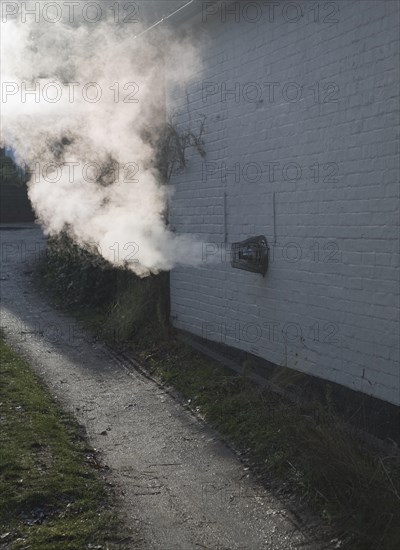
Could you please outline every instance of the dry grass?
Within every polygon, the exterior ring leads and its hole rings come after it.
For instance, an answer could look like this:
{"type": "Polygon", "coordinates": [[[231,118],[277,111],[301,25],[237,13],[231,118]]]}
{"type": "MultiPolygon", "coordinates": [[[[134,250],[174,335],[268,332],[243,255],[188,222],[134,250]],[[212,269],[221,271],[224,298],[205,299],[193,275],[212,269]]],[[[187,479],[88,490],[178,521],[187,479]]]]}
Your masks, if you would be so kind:
{"type": "MultiPolygon", "coordinates": [[[[155,372],[171,385],[229,441],[235,446],[268,486],[279,492],[294,493],[316,510],[345,542],[341,547],[347,550],[397,550],[400,546],[400,466],[398,458],[380,454],[347,433],[338,418],[331,414],[330,400],[319,404],[319,424],[315,423],[311,417],[304,414],[304,409],[276,394],[258,387],[245,376],[238,376],[178,341],[168,323],[168,277],[164,275],[141,281],[130,274],[119,272],[109,299],[98,309],[84,302],[74,305],[74,313],[96,332],[101,332],[108,341],[131,348],[151,372],[155,372]]],[[[56,262],[53,257],[52,263],[43,267],[51,272],[56,262]]],[[[296,381],[275,379],[275,383],[290,384],[296,381]]],[[[58,266],[63,264],[62,252],[58,251],[58,266]]]]}

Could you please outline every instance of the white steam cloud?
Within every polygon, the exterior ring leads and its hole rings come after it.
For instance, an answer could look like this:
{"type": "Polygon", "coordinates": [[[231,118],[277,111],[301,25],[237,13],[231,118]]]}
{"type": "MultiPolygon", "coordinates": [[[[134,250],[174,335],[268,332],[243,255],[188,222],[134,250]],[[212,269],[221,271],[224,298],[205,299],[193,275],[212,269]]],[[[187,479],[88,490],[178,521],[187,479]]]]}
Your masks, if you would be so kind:
{"type": "Polygon", "coordinates": [[[180,42],[161,28],[134,39],[143,29],[138,25],[116,24],[115,18],[102,19],[94,24],[76,21],[71,22],[65,17],[55,23],[29,16],[23,21],[19,13],[2,22],[1,54],[2,68],[2,144],[13,148],[20,163],[27,164],[32,171],[29,187],[29,195],[38,219],[47,234],[53,235],[65,230],[81,246],[95,245],[104,258],[116,265],[126,265],[141,277],[171,268],[177,264],[195,265],[201,262],[201,244],[190,236],[175,235],[166,226],[165,211],[171,189],[161,184],[159,174],[155,166],[155,152],[143,133],[146,128],[157,128],[164,118],[163,53],[179,61],[174,77],[184,84],[197,66],[195,48],[188,42],[180,42]]]}

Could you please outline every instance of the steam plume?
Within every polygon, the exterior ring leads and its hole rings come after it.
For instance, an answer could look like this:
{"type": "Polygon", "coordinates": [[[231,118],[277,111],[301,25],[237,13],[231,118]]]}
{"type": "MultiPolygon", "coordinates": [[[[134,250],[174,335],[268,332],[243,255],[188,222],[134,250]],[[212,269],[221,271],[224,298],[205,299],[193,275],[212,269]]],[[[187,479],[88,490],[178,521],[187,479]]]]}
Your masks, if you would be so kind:
{"type": "Polygon", "coordinates": [[[2,23],[2,90],[3,130],[2,143],[13,148],[20,163],[25,163],[33,170],[29,185],[29,196],[39,221],[47,234],[53,235],[65,230],[81,246],[95,245],[105,259],[117,265],[126,265],[140,276],[171,269],[177,263],[195,265],[201,261],[201,245],[189,236],[178,236],[170,232],[165,222],[165,210],[170,189],[160,184],[158,171],[154,165],[155,152],[144,136],[144,129],[158,127],[164,115],[163,78],[163,60],[159,52],[167,45],[171,56],[180,62],[174,76],[185,82],[196,65],[195,49],[188,43],[181,43],[164,31],[151,32],[134,39],[143,29],[129,25],[117,25],[114,20],[103,20],[91,25],[81,21],[35,22],[31,16],[24,22],[17,16],[2,23]]]}

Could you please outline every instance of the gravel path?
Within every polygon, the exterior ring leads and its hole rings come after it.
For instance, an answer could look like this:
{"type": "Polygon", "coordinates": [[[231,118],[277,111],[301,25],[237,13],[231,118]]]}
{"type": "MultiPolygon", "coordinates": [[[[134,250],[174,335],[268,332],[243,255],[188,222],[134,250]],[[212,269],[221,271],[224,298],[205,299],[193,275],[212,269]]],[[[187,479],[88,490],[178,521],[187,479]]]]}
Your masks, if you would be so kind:
{"type": "Polygon", "coordinates": [[[212,430],[198,420],[164,389],[144,376],[125,361],[94,340],[72,319],[48,304],[43,296],[39,296],[32,283],[32,262],[45,248],[45,241],[39,228],[33,225],[9,226],[0,226],[1,249],[1,324],[10,343],[28,359],[64,407],[73,413],[86,428],[91,445],[100,451],[103,460],[110,468],[111,479],[117,488],[123,512],[129,525],[138,530],[140,538],[134,548],[165,550],[239,550],[317,548],[295,525],[284,505],[257,484],[231,450],[223,444],[212,430]]]}

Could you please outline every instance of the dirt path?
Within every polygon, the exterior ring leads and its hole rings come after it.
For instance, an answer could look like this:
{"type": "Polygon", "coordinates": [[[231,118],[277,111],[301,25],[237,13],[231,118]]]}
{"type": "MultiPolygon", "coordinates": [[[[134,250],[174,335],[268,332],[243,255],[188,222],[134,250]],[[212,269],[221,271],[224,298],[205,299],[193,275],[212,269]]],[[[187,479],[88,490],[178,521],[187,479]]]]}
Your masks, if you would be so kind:
{"type": "Polygon", "coordinates": [[[254,481],[234,454],[218,440],[215,433],[196,419],[164,390],[96,342],[72,319],[52,307],[36,292],[32,282],[32,261],[46,245],[40,231],[36,226],[24,226],[18,229],[3,226],[0,230],[1,246],[1,324],[10,343],[28,359],[63,405],[86,427],[91,444],[99,450],[121,497],[122,507],[130,525],[139,530],[141,539],[135,548],[166,550],[227,550],[242,549],[251,550],[272,549],[317,548],[293,523],[283,505],[254,481]]]}

